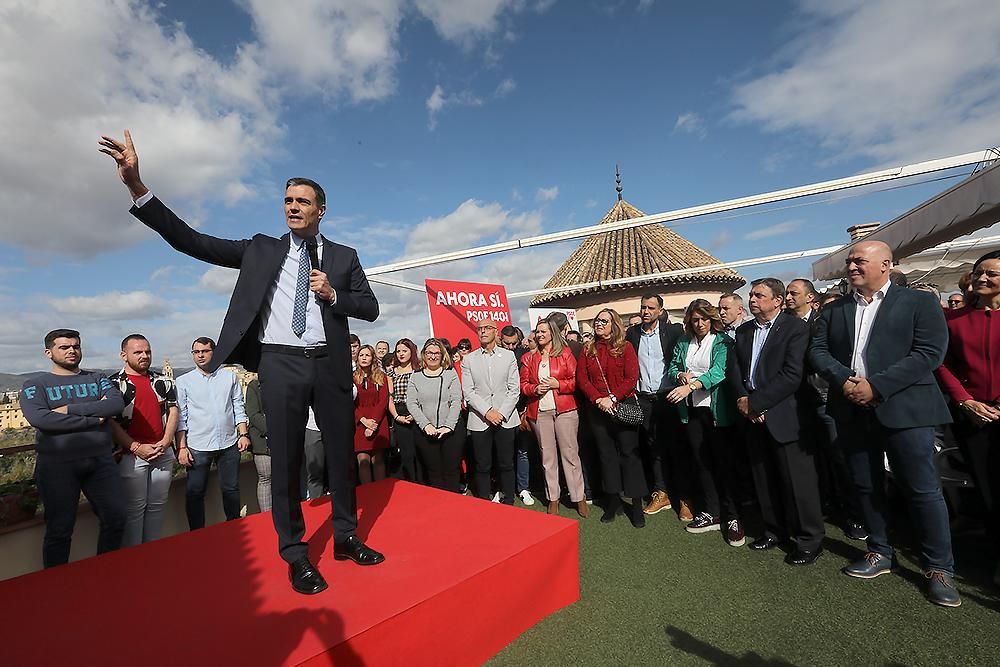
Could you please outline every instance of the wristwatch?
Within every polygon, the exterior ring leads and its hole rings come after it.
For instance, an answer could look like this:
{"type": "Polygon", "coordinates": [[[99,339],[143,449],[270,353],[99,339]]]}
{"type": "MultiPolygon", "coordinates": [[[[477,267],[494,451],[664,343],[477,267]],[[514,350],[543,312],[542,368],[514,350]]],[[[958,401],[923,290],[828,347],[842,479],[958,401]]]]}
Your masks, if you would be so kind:
{"type": "Polygon", "coordinates": [[[692,392],[696,390],[697,388],[694,381],[693,381],[689,383],[688,382],[688,387],[692,392]]]}

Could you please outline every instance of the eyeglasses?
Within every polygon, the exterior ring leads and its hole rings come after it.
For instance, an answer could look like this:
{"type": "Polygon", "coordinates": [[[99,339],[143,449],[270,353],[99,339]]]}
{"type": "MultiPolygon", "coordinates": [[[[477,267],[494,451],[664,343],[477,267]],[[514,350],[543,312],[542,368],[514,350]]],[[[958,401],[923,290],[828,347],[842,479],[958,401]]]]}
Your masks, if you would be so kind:
{"type": "Polygon", "coordinates": [[[472,350],[471,346],[460,346],[457,348],[459,351],[463,351],[467,352],[472,350]]]}
{"type": "Polygon", "coordinates": [[[610,319],[600,318],[595,318],[594,323],[596,325],[608,325],[612,322],[611,321],[610,319]]]}
{"type": "Polygon", "coordinates": [[[962,305],[965,301],[961,299],[949,299],[948,303],[951,305],[962,305]]]}
{"type": "Polygon", "coordinates": [[[427,351],[426,353],[425,351],[425,356],[430,357],[439,357],[441,356],[441,352],[435,352],[427,351]]]}

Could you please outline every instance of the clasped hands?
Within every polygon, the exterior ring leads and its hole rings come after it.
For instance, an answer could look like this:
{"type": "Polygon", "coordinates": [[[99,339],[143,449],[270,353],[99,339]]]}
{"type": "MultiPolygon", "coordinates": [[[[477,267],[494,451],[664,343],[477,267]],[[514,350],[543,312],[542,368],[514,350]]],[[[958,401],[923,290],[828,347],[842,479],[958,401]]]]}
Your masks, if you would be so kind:
{"type": "Polygon", "coordinates": [[[864,407],[874,407],[878,402],[880,397],[877,392],[867,379],[862,377],[850,376],[843,386],[843,392],[846,398],[857,405],[864,407]]]}
{"type": "Polygon", "coordinates": [[[452,432],[452,429],[445,427],[436,427],[429,424],[424,428],[424,432],[431,437],[441,438],[447,435],[452,432]]]}
{"type": "Polygon", "coordinates": [[[154,443],[140,443],[137,440],[130,445],[129,451],[136,456],[148,462],[150,462],[161,456],[166,450],[170,443],[169,441],[161,441],[154,443]]]}
{"type": "Polygon", "coordinates": [[[558,390],[559,386],[559,381],[551,376],[540,381],[539,385],[536,388],[536,393],[538,396],[542,396],[553,390],[558,390]]]}
{"type": "Polygon", "coordinates": [[[765,421],[765,415],[763,412],[759,414],[752,414],[750,411],[748,395],[737,398],[737,408],[741,415],[755,424],[763,424],[765,421]]]}
{"type": "Polygon", "coordinates": [[[494,408],[490,408],[484,415],[484,419],[492,426],[501,426],[504,421],[504,418],[502,414],[494,408]]]}
{"type": "Polygon", "coordinates": [[[614,402],[611,397],[603,397],[598,399],[595,403],[598,408],[603,411],[609,414],[614,414],[614,402]]]}
{"type": "Polygon", "coordinates": [[[378,428],[378,422],[372,419],[363,417],[359,421],[360,424],[365,427],[365,437],[369,439],[373,437],[378,428]]]}

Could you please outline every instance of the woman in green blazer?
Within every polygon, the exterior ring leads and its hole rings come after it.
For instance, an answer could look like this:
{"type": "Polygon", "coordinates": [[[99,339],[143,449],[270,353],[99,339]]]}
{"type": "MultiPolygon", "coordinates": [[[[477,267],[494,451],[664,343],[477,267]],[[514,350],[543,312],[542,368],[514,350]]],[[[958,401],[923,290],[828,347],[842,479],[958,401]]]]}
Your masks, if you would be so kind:
{"type": "Polygon", "coordinates": [[[678,339],[667,374],[678,386],[667,395],[667,400],[677,405],[691,447],[700,489],[695,498],[695,517],[686,527],[688,532],[695,533],[724,530],[726,542],[733,546],[742,546],[745,542],[745,535],[739,518],[732,450],[734,439],[731,431],[736,421],[735,403],[726,380],[727,363],[734,343],[726,334],[717,309],[704,299],[695,299],[687,308],[684,319],[685,335],[678,339]]]}

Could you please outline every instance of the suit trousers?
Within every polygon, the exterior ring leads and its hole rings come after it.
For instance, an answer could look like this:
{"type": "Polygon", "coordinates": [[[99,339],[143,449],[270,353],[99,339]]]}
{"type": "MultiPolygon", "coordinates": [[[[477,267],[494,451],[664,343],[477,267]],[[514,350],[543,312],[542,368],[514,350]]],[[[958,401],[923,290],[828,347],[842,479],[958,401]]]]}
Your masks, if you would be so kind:
{"type": "Polygon", "coordinates": [[[805,419],[803,423],[803,436],[817,442],[816,455],[817,471],[822,502],[838,508],[841,520],[861,522],[862,517],[860,503],[847,466],[843,445],[840,441],[835,420],[826,412],[826,403],[820,403],[806,410],[805,419]]]}
{"type": "Polygon", "coordinates": [[[319,498],[324,495],[327,485],[327,474],[326,457],[321,432],[307,428],[304,437],[304,452],[307,495],[309,499],[319,498]]]}
{"type": "Polygon", "coordinates": [[[748,452],[757,496],[766,536],[781,540],[790,539],[799,550],[811,551],[819,547],[825,535],[815,464],[812,451],[798,441],[780,443],[774,440],[765,424],[748,424],[747,433],[748,452]]]}
{"type": "Polygon", "coordinates": [[[301,505],[301,482],[308,407],[312,406],[321,434],[325,454],[332,509],[335,542],[343,542],[355,535],[357,524],[355,488],[354,415],[350,376],[338,377],[328,356],[309,357],[272,351],[265,347],[262,352],[259,373],[264,408],[268,422],[268,439],[272,468],[272,517],[278,537],[280,556],[290,563],[308,555],[308,544],[304,541],[305,527],[301,505]]]}
{"type": "Polygon", "coordinates": [[[855,417],[847,423],[838,422],[839,431],[845,443],[848,466],[857,490],[868,535],[867,549],[890,558],[894,552],[888,538],[888,507],[885,486],[884,456],[888,458],[893,480],[904,495],[919,540],[922,565],[926,570],[938,570],[953,576],[954,567],[948,511],[941,489],[938,471],[935,462],[934,427],[891,429],[881,426],[872,410],[854,410],[855,417]]]}
{"type": "Polygon", "coordinates": [[[603,411],[595,410],[591,414],[591,426],[601,462],[601,472],[604,494],[615,495],[624,492],[629,498],[640,499],[649,493],[640,452],[638,427],[622,424],[603,411]]]}
{"type": "Polygon", "coordinates": [[[563,471],[571,502],[575,503],[585,499],[584,485],[577,438],[579,423],[578,411],[574,410],[557,414],[555,410],[539,411],[537,418],[531,423],[538,439],[546,485],[546,494],[549,501],[558,501],[561,495],[559,479],[559,462],[561,458],[563,471]]]}
{"type": "Polygon", "coordinates": [[[476,485],[476,491],[479,498],[490,499],[492,473],[494,456],[496,460],[499,485],[503,496],[502,503],[513,504],[515,496],[515,446],[517,428],[505,428],[492,426],[482,431],[471,431],[470,436],[474,452],[476,485]]]}
{"type": "Polygon", "coordinates": [[[644,422],[640,429],[640,442],[644,445],[652,489],[667,492],[670,497],[676,500],[686,500],[691,497],[692,487],[691,483],[694,473],[690,447],[684,440],[685,434],[675,406],[667,402],[664,395],[639,394],[638,398],[644,414],[644,422]]]}

